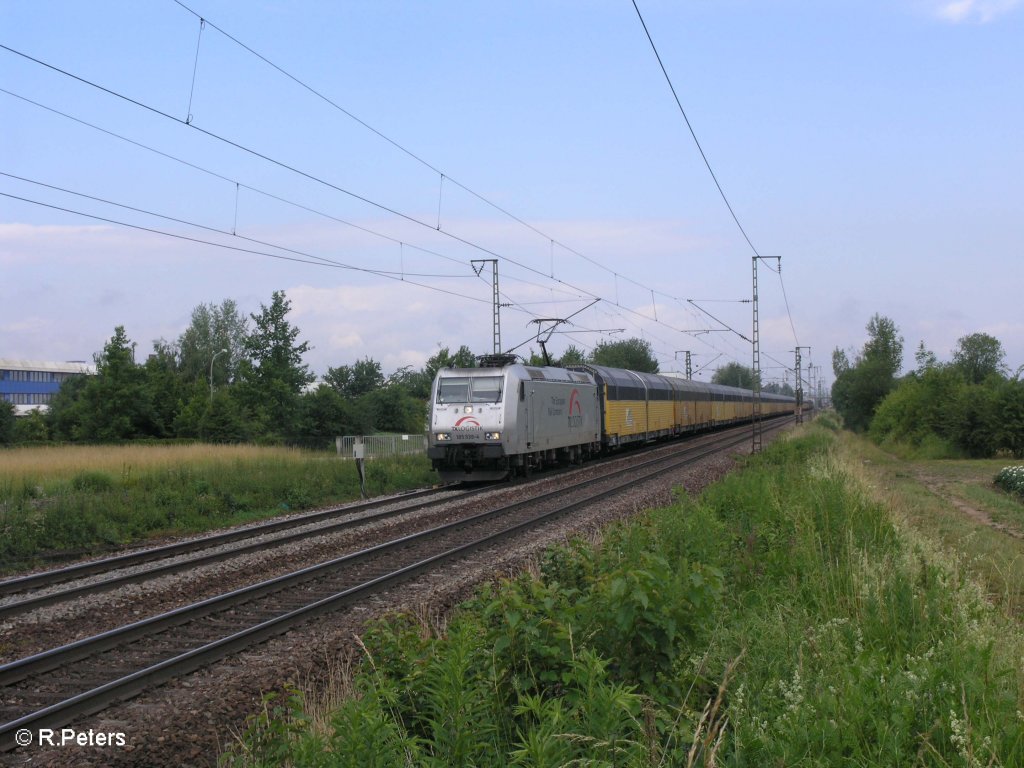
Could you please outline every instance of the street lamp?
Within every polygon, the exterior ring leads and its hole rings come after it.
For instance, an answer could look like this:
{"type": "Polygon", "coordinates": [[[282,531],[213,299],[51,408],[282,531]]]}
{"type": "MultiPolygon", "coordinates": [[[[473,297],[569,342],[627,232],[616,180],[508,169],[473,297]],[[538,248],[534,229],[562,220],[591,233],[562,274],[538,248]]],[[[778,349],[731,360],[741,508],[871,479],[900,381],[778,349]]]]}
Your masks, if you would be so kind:
{"type": "Polygon", "coordinates": [[[210,375],[209,379],[210,383],[210,401],[212,407],[212,403],[214,392],[213,373],[214,363],[217,357],[222,354],[226,354],[229,350],[223,349],[216,352],[211,359],[210,370],[210,375]]]}

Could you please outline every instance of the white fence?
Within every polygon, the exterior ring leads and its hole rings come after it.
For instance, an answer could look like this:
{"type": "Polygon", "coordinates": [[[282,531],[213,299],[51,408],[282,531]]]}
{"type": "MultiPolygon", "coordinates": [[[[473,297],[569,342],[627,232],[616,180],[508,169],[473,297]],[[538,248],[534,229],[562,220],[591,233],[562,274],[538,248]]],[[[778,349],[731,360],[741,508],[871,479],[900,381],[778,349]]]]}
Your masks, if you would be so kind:
{"type": "Polygon", "coordinates": [[[379,435],[336,437],[335,441],[338,455],[344,458],[356,458],[356,446],[361,442],[363,449],[363,458],[369,459],[403,455],[409,455],[422,454],[426,452],[426,436],[422,434],[383,434],[379,435]]]}

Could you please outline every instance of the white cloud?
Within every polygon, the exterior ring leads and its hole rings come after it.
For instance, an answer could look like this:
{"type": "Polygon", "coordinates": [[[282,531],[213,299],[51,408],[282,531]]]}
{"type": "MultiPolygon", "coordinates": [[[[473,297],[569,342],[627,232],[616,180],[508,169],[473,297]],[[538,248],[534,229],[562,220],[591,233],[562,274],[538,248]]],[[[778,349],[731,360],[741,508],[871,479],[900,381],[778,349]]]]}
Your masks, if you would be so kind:
{"type": "Polygon", "coordinates": [[[976,23],[983,24],[991,22],[997,17],[1013,10],[1021,4],[1022,0],[944,0],[935,7],[935,13],[940,19],[954,24],[967,23],[976,23]]]}
{"type": "Polygon", "coordinates": [[[0,242],[14,240],[21,241],[33,239],[40,240],[47,240],[57,237],[78,237],[82,235],[100,233],[112,231],[112,227],[95,225],[80,226],[44,225],[35,225],[23,223],[0,223],[0,242]]]}

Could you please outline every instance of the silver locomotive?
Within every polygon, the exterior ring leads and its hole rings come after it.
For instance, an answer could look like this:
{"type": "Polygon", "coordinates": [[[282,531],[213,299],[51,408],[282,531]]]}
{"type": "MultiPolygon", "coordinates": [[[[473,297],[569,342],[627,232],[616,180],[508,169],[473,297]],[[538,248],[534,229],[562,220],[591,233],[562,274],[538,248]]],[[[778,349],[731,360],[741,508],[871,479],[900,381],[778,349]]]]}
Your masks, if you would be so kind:
{"type": "Polygon", "coordinates": [[[528,475],[532,469],[557,464],[578,463],[601,449],[601,407],[598,384],[590,373],[559,368],[532,366],[493,360],[487,367],[461,369],[449,368],[438,371],[431,393],[428,442],[428,456],[444,482],[500,480],[512,474],[528,475]]]}

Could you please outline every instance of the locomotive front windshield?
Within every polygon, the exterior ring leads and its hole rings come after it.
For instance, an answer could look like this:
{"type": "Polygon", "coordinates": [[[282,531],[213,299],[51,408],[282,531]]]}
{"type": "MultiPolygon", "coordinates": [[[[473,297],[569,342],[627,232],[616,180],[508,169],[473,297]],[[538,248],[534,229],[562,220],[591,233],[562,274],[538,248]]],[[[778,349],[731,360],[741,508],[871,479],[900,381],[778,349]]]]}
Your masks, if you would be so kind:
{"type": "Polygon", "coordinates": [[[438,386],[437,403],[442,404],[454,404],[471,402],[478,403],[497,403],[501,401],[503,390],[503,378],[499,376],[481,376],[477,377],[446,377],[441,379],[438,386]]]}
{"type": "Polygon", "coordinates": [[[503,378],[499,376],[484,376],[472,378],[472,402],[479,403],[496,403],[501,401],[503,384],[503,378]]]}

